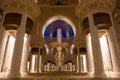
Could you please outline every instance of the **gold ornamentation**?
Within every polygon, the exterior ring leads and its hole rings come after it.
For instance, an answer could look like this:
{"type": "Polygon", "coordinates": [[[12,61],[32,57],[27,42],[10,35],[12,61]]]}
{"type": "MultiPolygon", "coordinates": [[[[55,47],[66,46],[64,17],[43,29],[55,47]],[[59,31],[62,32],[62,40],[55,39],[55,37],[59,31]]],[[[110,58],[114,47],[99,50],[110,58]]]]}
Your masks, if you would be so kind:
{"type": "Polygon", "coordinates": [[[30,47],[43,47],[44,46],[44,42],[43,41],[35,40],[36,41],[31,41],[30,45],[32,46],[30,47]]]}
{"type": "Polygon", "coordinates": [[[57,4],[56,5],[60,4],[63,5],[67,5],[78,4],[78,0],[38,0],[38,4],[42,4],[51,5],[49,6],[53,5],[57,4]]]}
{"type": "Polygon", "coordinates": [[[32,2],[35,0],[28,0],[30,1],[26,0],[5,0],[4,2],[3,0],[2,7],[3,11],[16,9],[16,10],[20,9],[18,10],[23,11],[26,13],[34,19],[38,17],[40,13],[40,9],[39,8],[35,2],[32,2]]]}
{"type": "Polygon", "coordinates": [[[113,10],[113,6],[111,2],[104,0],[101,0],[97,1],[93,1],[89,2],[82,6],[81,7],[80,3],[76,9],[76,13],[80,18],[81,19],[85,17],[88,13],[88,12],[92,11],[96,9],[103,9],[108,11],[112,11],[113,10]]]}

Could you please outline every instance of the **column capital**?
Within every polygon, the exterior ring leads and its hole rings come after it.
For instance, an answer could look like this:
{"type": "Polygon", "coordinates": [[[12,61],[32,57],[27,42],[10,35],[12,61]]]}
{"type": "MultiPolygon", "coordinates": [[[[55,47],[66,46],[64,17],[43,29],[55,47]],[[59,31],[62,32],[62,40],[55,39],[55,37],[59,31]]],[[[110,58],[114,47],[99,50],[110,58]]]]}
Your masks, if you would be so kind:
{"type": "Polygon", "coordinates": [[[25,33],[25,29],[26,17],[24,16],[22,16],[22,18],[20,26],[17,30],[17,33],[14,47],[13,55],[11,64],[11,68],[9,73],[7,77],[18,77],[22,76],[20,72],[20,69],[21,65],[20,67],[21,63],[22,55],[23,51],[22,53],[23,49],[24,39],[25,33]],[[16,59],[17,59],[17,60],[16,61],[16,59]]]}
{"type": "Polygon", "coordinates": [[[92,10],[92,12],[97,9],[98,11],[98,9],[102,10],[100,9],[111,12],[113,10],[114,6],[114,0],[113,2],[109,0],[94,0],[86,1],[88,0],[84,0],[82,1],[77,5],[76,10],[76,14],[79,18],[80,16],[81,21],[87,14],[88,16],[89,12],[91,12],[92,10]]]}
{"type": "Polygon", "coordinates": [[[30,47],[35,47],[39,48],[44,46],[44,42],[39,40],[34,40],[36,41],[31,41],[30,45],[32,46],[30,47]]]}
{"type": "Polygon", "coordinates": [[[32,47],[31,50],[32,55],[33,54],[37,54],[42,55],[43,51],[43,49],[38,47],[32,47]]]}
{"type": "Polygon", "coordinates": [[[39,52],[39,48],[37,48],[33,47],[31,50],[32,53],[38,53],[39,52]]]}
{"type": "Polygon", "coordinates": [[[82,54],[86,54],[86,52],[87,52],[85,47],[80,47],[79,49],[79,53],[82,54]]]}
{"type": "Polygon", "coordinates": [[[4,11],[13,10],[17,10],[22,11],[26,13],[30,16],[33,18],[31,19],[35,19],[34,20],[39,17],[40,13],[40,9],[38,5],[32,0],[7,0],[5,1],[3,0],[2,4],[2,8],[4,11]]]}
{"type": "Polygon", "coordinates": [[[40,55],[44,54],[43,53],[43,49],[40,49],[40,55]]]}
{"type": "Polygon", "coordinates": [[[74,46],[78,48],[81,47],[85,47],[86,45],[86,41],[84,40],[85,41],[81,40],[77,40],[73,43],[76,45],[74,46]]]}

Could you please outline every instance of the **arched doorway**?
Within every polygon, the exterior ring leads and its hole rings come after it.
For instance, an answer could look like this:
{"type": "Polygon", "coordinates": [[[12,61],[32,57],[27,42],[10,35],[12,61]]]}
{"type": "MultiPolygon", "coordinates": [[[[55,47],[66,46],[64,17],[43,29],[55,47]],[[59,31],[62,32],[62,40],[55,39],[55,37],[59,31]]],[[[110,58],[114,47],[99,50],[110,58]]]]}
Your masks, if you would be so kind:
{"type": "Polygon", "coordinates": [[[48,67],[50,68],[46,68],[45,72],[46,71],[69,71],[73,71],[73,62],[72,55],[73,57],[72,53],[71,48],[74,48],[72,47],[75,35],[75,31],[72,26],[65,21],[65,20],[58,19],[56,20],[55,20],[48,24],[44,29],[44,33],[43,33],[45,45],[46,45],[47,54],[46,58],[47,57],[46,61],[45,59],[46,67],[48,67]],[[61,45],[64,45],[59,47],[63,48],[62,49],[61,52],[64,57],[64,59],[63,59],[64,61],[62,61],[61,69],[58,69],[58,64],[57,66],[58,62],[56,61],[56,57],[58,50],[57,50],[59,46],[57,45],[58,43],[58,29],[62,30],[61,31],[60,35],[61,34],[60,38],[61,36],[61,45]],[[52,66],[54,65],[55,69],[54,67],[54,70],[53,70],[52,66]],[[64,46],[65,45],[67,46],[64,46]]]}

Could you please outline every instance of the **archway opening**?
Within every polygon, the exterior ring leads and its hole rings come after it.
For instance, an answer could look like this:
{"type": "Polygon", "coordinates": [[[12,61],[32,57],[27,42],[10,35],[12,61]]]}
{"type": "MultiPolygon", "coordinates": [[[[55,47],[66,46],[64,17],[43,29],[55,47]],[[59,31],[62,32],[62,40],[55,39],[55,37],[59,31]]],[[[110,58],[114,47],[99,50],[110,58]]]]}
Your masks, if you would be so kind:
{"type": "MultiPolygon", "coordinates": [[[[72,71],[73,65],[74,65],[73,63],[71,48],[73,44],[75,33],[73,27],[65,21],[63,20],[57,19],[59,20],[55,20],[50,23],[45,27],[44,32],[44,38],[45,44],[47,47],[46,46],[47,50],[46,48],[47,52],[47,56],[45,57],[47,57],[45,61],[45,64],[47,61],[47,64],[51,64],[51,65],[46,65],[47,68],[46,72],[47,71],[56,71],[54,70],[58,71],[72,71]],[[56,65],[55,67],[57,67],[57,69],[53,70],[53,67],[52,69],[48,69],[48,68],[52,67],[52,64],[53,62],[55,66],[56,65]],[[59,55],[59,52],[58,47],[60,50],[60,48],[62,49],[59,55]],[[61,56],[62,56],[61,59],[62,60],[58,60],[58,58],[61,56]],[[61,32],[59,35],[58,30],[61,30],[61,32]],[[60,40],[61,42],[58,41],[58,38],[62,39],[60,40]],[[67,70],[65,69],[67,68],[67,70]],[[55,50],[57,51],[54,51],[55,50]],[[63,62],[60,62],[61,61],[63,62]],[[66,66],[67,64],[67,67],[66,66]]],[[[73,69],[74,71],[76,70],[74,69],[73,69]]]]}

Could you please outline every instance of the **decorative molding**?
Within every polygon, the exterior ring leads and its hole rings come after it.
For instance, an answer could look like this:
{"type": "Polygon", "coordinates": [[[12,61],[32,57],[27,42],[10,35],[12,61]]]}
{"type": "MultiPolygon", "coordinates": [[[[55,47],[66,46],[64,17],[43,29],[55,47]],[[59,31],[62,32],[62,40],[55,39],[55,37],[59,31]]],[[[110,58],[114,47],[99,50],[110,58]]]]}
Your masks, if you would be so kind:
{"type": "Polygon", "coordinates": [[[92,1],[88,1],[90,2],[84,4],[84,3],[82,3],[78,4],[77,8],[76,9],[76,13],[80,18],[81,19],[85,17],[88,13],[89,12],[90,12],[96,9],[99,10],[97,9],[101,9],[111,12],[113,10],[113,6],[112,2],[111,2],[107,0],[96,0],[92,1]],[[83,6],[80,5],[83,4],[85,5],[81,5],[83,6]]]}
{"type": "Polygon", "coordinates": [[[2,9],[3,11],[10,10],[15,10],[15,9],[23,11],[28,14],[34,19],[38,17],[40,13],[40,10],[36,3],[35,4],[34,0],[28,0],[30,1],[26,0],[4,0],[2,4],[2,9]]]}
{"type": "Polygon", "coordinates": [[[79,1],[77,0],[38,0],[38,4],[43,4],[52,6],[53,5],[67,5],[78,4],[79,1]]]}
{"type": "Polygon", "coordinates": [[[84,40],[78,40],[74,42],[75,47],[85,47],[86,45],[86,41],[84,40]]]}
{"type": "Polygon", "coordinates": [[[39,48],[44,46],[44,42],[43,41],[35,40],[36,41],[31,41],[30,46],[33,47],[39,48]]]}

